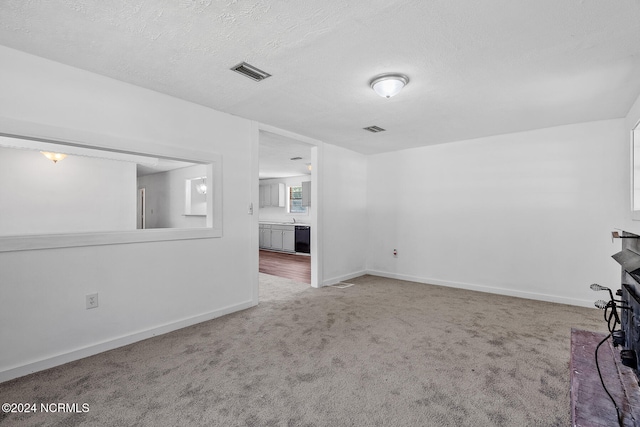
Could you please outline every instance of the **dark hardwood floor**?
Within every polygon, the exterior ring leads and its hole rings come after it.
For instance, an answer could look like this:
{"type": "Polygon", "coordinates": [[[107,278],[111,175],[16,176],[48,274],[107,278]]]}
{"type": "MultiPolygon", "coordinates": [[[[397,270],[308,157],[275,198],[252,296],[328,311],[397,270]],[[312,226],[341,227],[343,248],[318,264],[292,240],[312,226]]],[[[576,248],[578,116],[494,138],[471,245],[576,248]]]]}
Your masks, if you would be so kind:
{"type": "Polygon", "coordinates": [[[310,277],[311,275],[311,257],[309,256],[283,253],[259,250],[259,271],[262,273],[288,278],[303,283],[311,283],[310,277]]]}

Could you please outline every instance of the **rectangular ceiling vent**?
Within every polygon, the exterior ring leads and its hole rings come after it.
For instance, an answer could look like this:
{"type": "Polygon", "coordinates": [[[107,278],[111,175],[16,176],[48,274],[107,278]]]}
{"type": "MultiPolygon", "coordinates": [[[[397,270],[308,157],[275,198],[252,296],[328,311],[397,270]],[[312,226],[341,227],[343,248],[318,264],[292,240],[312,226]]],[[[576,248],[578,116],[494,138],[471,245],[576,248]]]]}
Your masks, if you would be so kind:
{"type": "Polygon", "coordinates": [[[255,81],[261,81],[271,76],[271,75],[243,61],[230,69],[249,78],[255,81]]]}
{"type": "Polygon", "coordinates": [[[386,130],[382,128],[377,126],[371,126],[363,128],[363,129],[373,133],[376,133],[385,131],[386,130]]]}

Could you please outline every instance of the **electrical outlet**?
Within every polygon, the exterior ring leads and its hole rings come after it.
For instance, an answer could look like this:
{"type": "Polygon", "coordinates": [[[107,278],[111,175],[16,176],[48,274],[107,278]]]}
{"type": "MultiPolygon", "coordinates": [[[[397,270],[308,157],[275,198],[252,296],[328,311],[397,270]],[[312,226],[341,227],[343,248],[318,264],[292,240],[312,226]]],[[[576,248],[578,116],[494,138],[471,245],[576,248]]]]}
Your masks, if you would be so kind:
{"type": "Polygon", "coordinates": [[[98,293],[93,293],[95,294],[90,294],[86,295],[86,309],[98,308],[98,293]]]}

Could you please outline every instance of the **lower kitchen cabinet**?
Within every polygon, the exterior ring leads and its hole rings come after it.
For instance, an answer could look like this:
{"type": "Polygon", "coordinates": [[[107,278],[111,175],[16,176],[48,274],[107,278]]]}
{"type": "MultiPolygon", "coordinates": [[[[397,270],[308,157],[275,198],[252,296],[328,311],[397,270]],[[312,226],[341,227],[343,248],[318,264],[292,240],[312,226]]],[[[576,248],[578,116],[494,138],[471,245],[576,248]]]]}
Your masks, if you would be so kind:
{"type": "Polygon", "coordinates": [[[295,226],[291,225],[283,225],[259,224],[259,244],[260,248],[289,252],[295,252],[295,226]]]}
{"type": "Polygon", "coordinates": [[[280,252],[283,248],[283,235],[282,237],[283,231],[281,230],[272,228],[271,233],[271,244],[270,249],[276,250],[280,250],[280,252]]]}
{"type": "Polygon", "coordinates": [[[291,252],[295,252],[295,227],[291,227],[283,231],[283,239],[282,250],[285,251],[291,252]]]}
{"type": "Polygon", "coordinates": [[[270,248],[271,246],[271,225],[265,224],[260,224],[259,227],[259,247],[262,248],[270,248]]]}

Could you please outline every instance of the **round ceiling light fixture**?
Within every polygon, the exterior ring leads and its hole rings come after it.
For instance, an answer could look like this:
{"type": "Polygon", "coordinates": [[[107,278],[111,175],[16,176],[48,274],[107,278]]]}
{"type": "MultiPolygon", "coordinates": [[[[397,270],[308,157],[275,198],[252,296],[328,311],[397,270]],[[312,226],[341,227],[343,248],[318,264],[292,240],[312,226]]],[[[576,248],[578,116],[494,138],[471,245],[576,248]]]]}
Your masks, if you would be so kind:
{"type": "Polygon", "coordinates": [[[67,157],[67,155],[62,153],[47,152],[41,151],[41,155],[42,154],[47,158],[55,163],[67,157]]]}
{"type": "Polygon", "coordinates": [[[409,79],[406,75],[395,73],[381,75],[373,79],[370,84],[371,88],[379,95],[386,98],[389,98],[398,94],[409,81],[409,79]]]}

